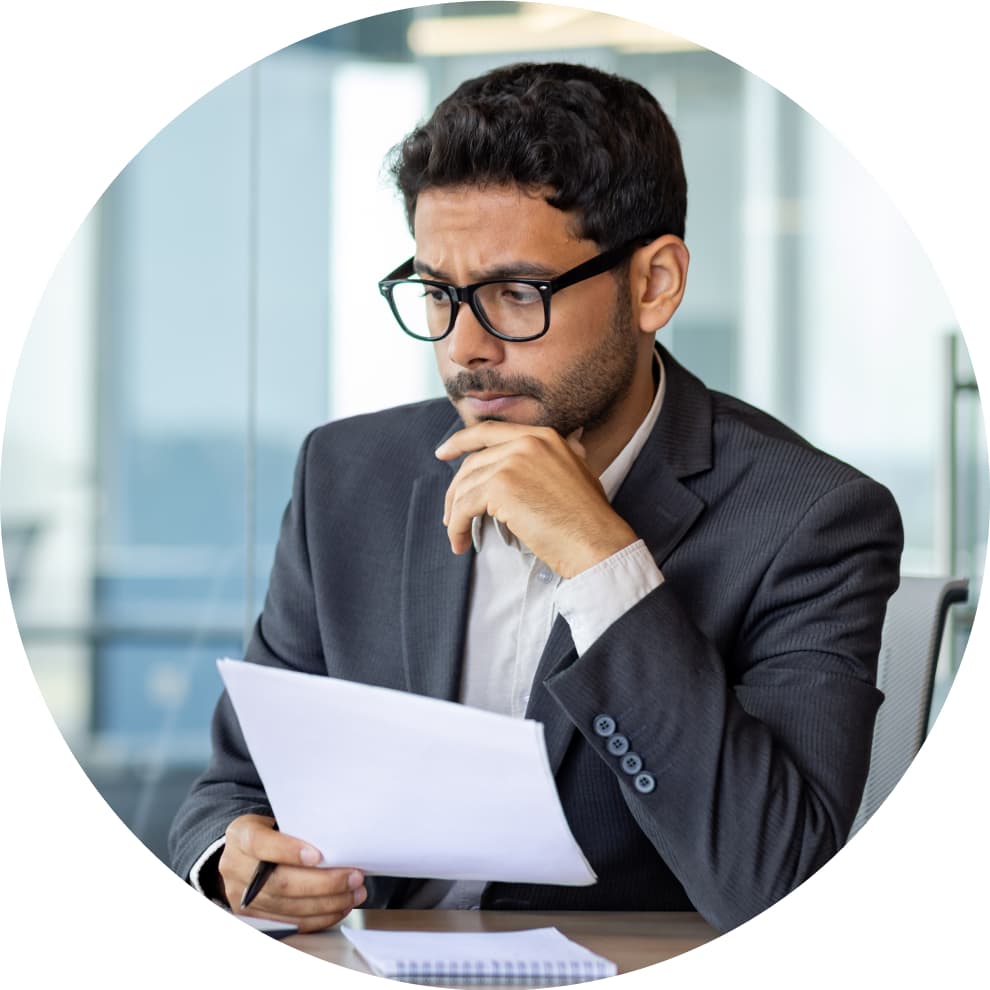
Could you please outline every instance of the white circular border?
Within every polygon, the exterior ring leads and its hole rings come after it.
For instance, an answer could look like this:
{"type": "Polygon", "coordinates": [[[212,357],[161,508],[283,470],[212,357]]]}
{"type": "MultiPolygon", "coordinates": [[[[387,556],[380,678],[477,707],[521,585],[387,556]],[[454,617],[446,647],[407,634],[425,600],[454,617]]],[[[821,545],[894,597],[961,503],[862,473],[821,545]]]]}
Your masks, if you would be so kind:
{"type": "MultiPolygon", "coordinates": [[[[0,91],[3,151],[0,157],[0,263],[0,416],[5,413],[16,359],[47,280],[77,227],[116,174],[153,135],[197,98],[253,61],[342,20],[328,3],[284,0],[278,4],[240,0],[173,0],[167,5],[118,0],[34,0],[1,8],[0,19],[0,91]]],[[[979,3],[945,0],[933,8],[922,4],[840,0],[830,2],[610,0],[609,11],[680,33],[758,74],[811,112],[851,150],[887,191],[927,250],[960,321],[980,380],[986,375],[986,233],[990,228],[985,100],[990,84],[979,3]]],[[[4,587],[0,591],[0,634],[4,648],[0,716],[6,808],[2,819],[1,974],[38,986],[97,978],[104,987],[203,985],[229,980],[261,986],[290,978],[295,986],[375,986],[369,978],[335,969],[257,935],[198,899],[153,858],[98,798],[56,729],[28,668],[4,587]]],[[[983,705],[987,696],[985,616],[981,610],[964,663],[933,733],[901,787],[847,849],[796,893],[743,928],[659,968],[619,978],[627,987],[686,980],[701,986],[724,979],[745,987],[862,985],[868,979],[904,986],[981,986],[988,969],[983,956],[988,839],[983,705]]],[[[403,5],[363,3],[350,11],[367,16],[403,5]]]]}

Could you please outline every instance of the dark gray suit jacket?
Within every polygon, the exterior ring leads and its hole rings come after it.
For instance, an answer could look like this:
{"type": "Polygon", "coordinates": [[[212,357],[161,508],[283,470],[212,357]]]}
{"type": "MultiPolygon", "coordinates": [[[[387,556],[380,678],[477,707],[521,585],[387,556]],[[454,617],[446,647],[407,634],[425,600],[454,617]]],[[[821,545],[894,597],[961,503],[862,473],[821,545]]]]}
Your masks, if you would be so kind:
{"type": "MultiPolygon", "coordinates": [[[[735,399],[709,390],[664,352],[668,392],[656,427],[612,503],[654,554],[666,580],[613,625],[579,658],[564,620],[558,618],[540,661],[527,715],[542,722],[559,793],[572,830],[600,880],[591,888],[489,883],[481,907],[510,909],[699,910],[716,928],[728,929],[748,919],[793,889],[831,857],[846,839],[865,783],[876,709],[875,667],[886,601],[897,586],[902,535],[898,511],[887,489],[809,445],[780,423],[735,399]],[[610,714],[656,784],[642,794],[593,728],[599,714],[610,714]]],[[[460,425],[451,404],[442,399],[324,425],[310,434],[301,451],[265,604],[245,656],[256,662],[331,675],[456,700],[473,555],[453,556],[442,523],[442,503],[453,469],[432,455],[440,440],[460,425]]],[[[213,717],[213,759],[176,817],[171,838],[174,869],[183,876],[237,814],[270,811],[226,695],[213,717]]],[[[369,877],[369,906],[401,905],[415,881],[369,877]]],[[[360,795],[343,802],[341,814],[361,815],[360,795]]]]}

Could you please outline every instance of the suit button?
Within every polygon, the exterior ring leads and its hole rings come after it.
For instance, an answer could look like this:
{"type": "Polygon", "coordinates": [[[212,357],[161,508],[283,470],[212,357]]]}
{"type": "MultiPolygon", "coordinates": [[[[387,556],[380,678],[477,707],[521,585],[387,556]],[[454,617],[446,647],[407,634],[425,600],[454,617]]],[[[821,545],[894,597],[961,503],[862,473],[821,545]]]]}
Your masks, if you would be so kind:
{"type": "Polygon", "coordinates": [[[606,745],[609,752],[615,756],[623,756],[629,751],[629,743],[627,738],[620,734],[615,734],[610,737],[606,745]]]}
{"type": "Polygon", "coordinates": [[[635,752],[629,752],[621,759],[620,763],[622,770],[629,775],[637,774],[642,769],[642,760],[635,752]]]}
{"type": "Polygon", "coordinates": [[[603,715],[596,716],[593,722],[594,731],[598,736],[607,738],[615,732],[616,726],[614,719],[607,715],[603,715]]]}
{"type": "Polygon", "coordinates": [[[655,788],[655,779],[651,774],[644,772],[634,778],[634,786],[639,793],[648,794],[652,792],[655,788]]]}

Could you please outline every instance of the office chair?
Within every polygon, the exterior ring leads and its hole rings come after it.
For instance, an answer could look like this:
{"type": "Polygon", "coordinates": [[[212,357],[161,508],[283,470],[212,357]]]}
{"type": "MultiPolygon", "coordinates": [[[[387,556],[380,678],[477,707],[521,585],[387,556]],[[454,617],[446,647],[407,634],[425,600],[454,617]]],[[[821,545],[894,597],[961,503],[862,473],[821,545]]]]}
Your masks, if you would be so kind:
{"type": "Polygon", "coordinates": [[[883,629],[877,683],[885,698],[878,712],[874,731],[870,767],[861,804],[851,830],[850,837],[856,833],[891,792],[919,750],[926,736],[930,714],[936,667],[947,613],[952,604],[965,602],[968,596],[968,580],[937,577],[902,577],[900,586],[889,602],[883,629]]]}

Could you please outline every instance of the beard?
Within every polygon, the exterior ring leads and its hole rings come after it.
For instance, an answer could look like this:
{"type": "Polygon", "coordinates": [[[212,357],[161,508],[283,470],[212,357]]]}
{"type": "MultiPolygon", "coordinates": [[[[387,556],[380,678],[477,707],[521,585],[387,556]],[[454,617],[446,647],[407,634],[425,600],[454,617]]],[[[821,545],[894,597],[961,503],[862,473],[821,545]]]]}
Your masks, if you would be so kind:
{"type": "MultiPolygon", "coordinates": [[[[587,433],[607,422],[616,407],[628,394],[634,378],[638,357],[638,340],[631,328],[632,314],[628,291],[621,284],[607,329],[602,339],[592,351],[577,358],[550,381],[542,381],[523,375],[504,375],[493,369],[465,370],[443,381],[449,399],[455,403],[471,392],[494,392],[530,397],[538,403],[540,412],[530,425],[553,428],[565,438],[582,426],[587,433]]],[[[507,418],[494,415],[482,419],[501,420],[507,418]]]]}

